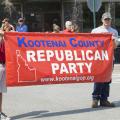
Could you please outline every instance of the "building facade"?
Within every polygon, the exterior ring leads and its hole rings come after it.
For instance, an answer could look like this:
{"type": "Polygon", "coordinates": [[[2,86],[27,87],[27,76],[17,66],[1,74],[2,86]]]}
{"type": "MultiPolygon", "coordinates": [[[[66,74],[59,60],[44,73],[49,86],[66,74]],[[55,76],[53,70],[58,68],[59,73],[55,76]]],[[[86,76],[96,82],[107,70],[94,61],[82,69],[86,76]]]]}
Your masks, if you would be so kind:
{"type": "MultiPolygon", "coordinates": [[[[27,23],[29,27],[29,31],[42,31],[40,32],[47,31],[52,31],[52,24],[54,23],[58,24],[61,28],[62,29],[64,29],[64,24],[66,20],[71,20],[79,26],[79,30],[82,32],[90,32],[93,27],[93,14],[90,10],[87,5],[87,0],[11,0],[13,4],[13,6],[7,6],[12,8],[11,9],[5,10],[5,6],[2,4],[0,8],[1,20],[5,17],[7,17],[11,18],[12,23],[15,24],[16,24],[18,18],[21,17],[25,17],[27,23]]],[[[112,15],[113,19],[113,24],[118,30],[119,32],[120,20],[120,1],[118,0],[102,0],[102,4],[98,12],[96,12],[96,26],[100,25],[101,23],[101,17],[102,13],[106,11],[110,11],[112,15]]],[[[0,0],[2,1],[4,0],[0,0]]]]}

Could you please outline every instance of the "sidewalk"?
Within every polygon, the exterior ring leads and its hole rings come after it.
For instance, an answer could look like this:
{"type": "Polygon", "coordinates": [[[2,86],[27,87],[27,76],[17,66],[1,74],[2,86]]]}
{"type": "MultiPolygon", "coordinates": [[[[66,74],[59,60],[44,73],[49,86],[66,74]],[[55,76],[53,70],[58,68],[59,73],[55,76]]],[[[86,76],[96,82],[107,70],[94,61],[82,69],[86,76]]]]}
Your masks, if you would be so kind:
{"type": "Polygon", "coordinates": [[[3,111],[9,115],[12,119],[13,120],[120,120],[120,114],[119,116],[120,110],[120,95],[119,91],[120,89],[120,84],[111,84],[111,89],[110,96],[109,100],[115,102],[115,103],[117,107],[113,108],[100,107],[95,109],[91,108],[92,99],[91,96],[93,88],[93,84],[89,83],[84,84],[80,83],[81,84],[65,84],[49,85],[33,86],[23,87],[19,87],[9,88],[7,94],[5,94],[3,102],[4,104],[4,109],[3,111]]]}
{"type": "Polygon", "coordinates": [[[120,64],[115,64],[114,69],[112,75],[112,83],[120,83],[120,64]]]}
{"type": "Polygon", "coordinates": [[[114,65],[113,76],[115,74],[119,74],[120,76],[120,64],[116,64],[114,65]]]}

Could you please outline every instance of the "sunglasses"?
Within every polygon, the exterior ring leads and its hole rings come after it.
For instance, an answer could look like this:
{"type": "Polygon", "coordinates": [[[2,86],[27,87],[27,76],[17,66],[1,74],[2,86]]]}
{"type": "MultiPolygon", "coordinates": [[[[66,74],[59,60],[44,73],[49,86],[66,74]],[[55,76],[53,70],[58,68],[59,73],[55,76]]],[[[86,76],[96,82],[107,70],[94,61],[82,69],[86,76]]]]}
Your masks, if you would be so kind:
{"type": "Polygon", "coordinates": [[[18,22],[24,22],[22,20],[18,22]]]}

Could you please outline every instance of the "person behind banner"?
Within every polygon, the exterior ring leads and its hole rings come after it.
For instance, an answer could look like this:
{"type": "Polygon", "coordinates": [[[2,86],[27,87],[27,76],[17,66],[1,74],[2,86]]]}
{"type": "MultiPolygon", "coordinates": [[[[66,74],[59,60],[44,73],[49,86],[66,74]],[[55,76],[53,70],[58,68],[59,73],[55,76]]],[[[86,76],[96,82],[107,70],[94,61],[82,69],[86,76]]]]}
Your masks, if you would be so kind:
{"type": "Polygon", "coordinates": [[[53,32],[51,33],[59,33],[60,32],[60,28],[57,24],[53,24],[53,32]]]}
{"type": "Polygon", "coordinates": [[[1,30],[4,32],[15,31],[14,26],[9,23],[9,20],[10,19],[6,18],[2,21],[2,25],[1,30]]]}
{"type": "Polygon", "coordinates": [[[62,32],[66,34],[69,33],[73,33],[73,25],[71,21],[66,21],[65,24],[65,30],[62,32]]]}
{"type": "Polygon", "coordinates": [[[16,31],[19,32],[28,32],[28,26],[25,24],[25,20],[23,18],[19,18],[18,21],[18,25],[16,27],[16,31]]]}
{"type": "MultiPolygon", "coordinates": [[[[111,79],[110,82],[100,83],[94,83],[94,89],[92,95],[92,100],[93,98],[92,104],[92,108],[97,108],[99,106],[98,103],[100,100],[100,106],[111,107],[115,107],[115,104],[108,101],[109,94],[110,90],[110,87],[111,79]]],[[[94,29],[93,29],[91,33],[112,33],[113,46],[115,50],[116,47],[116,38],[118,38],[118,33],[116,29],[115,31],[115,29],[111,27],[112,18],[110,13],[108,12],[104,12],[106,13],[103,13],[102,17],[101,21],[102,19],[102,25],[94,29]]]]}
{"type": "Polygon", "coordinates": [[[79,26],[78,25],[74,23],[72,26],[72,32],[77,33],[79,33],[79,26]]]}
{"type": "Polygon", "coordinates": [[[5,63],[5,51],[3,37],[3,33],[4,35],[3,31],[0,30],[0,120],[4,120],[2,119],[6,120],[10,120],[9,116],[8,118],[6,114],[2,112],[2,99],[3,93],[6,93],[7,92],[6,83],[5,79],[6,79],[5,63]]]}

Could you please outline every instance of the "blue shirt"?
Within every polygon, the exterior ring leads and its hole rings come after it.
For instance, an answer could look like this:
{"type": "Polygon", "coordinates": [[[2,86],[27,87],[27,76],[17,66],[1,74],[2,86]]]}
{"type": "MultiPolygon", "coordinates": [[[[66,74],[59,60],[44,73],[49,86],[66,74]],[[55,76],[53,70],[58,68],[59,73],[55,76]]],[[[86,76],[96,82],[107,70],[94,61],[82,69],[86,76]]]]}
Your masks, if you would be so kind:
{"type": "Polygon", "coordinates": [[[28,32],[28,28],[27,25],[23,24],[24,25],[17,25],[16,27],[16,31],[19,32],[28,32]]]}

